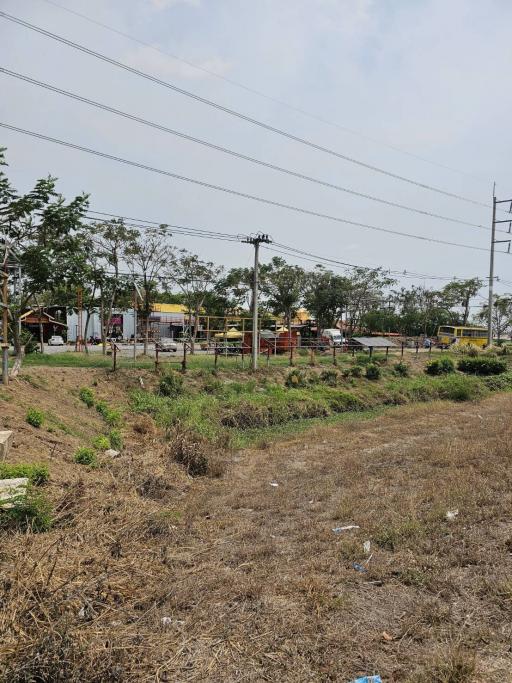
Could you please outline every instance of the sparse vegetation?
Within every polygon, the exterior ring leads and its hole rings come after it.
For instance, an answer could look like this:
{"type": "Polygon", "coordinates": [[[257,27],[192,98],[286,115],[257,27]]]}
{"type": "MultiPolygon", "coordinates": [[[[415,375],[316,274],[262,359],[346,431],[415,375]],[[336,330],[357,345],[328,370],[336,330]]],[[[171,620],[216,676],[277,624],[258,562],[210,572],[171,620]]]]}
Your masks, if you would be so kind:
{"type": "Polygon", "coordinates": [[[110,444],[110,447],[116,450],[121,451],[123,447],[123,441],[121,433],[119,429],[111,429],[108,435],[108,439],[110,444]]]}
{"type": "Polygon", "coordinates": [[[41,410],[34,408],[29,408],[26,414],[26,422],[34,427],[39,428],[43,425],[45,417],[43,412],[41,410]]]}
{"type": "Polygon", "coordinates": [[[96,453],[93,448],[84,447],[80,447],[74,454],[73,459],[75,463],[92,467],[96,467],[98,463],[97,462],[97,457],[96,453]]]}
{"type": "Polygon", "coordinates": [[[365,373],[365,377],[370,380],[376,380],[380,379],[381,375],[381,371],[379,366],[374,363],[370,363],[366,366],[365,373]]]}
{"type": "Polygon", "coordinates": [[[397,376],[402,377],[408,377],[410,373],[408,364],[402,361],[398,361],[393,367],[394,372],[397,376]]]}
{"type": "Polygon", "coordinates": [[[158,389],[158,393],[162,396],[174,398],[180,396],[183,390],[183,376],[176,372],[171,370],[169,370],[162,378],[159,383],[158,389]]]}
{"type": "Polygon", "coordinates": [[[449,358],[441,358],[430,361],[426,364],[425,368],[425,372],[430,375],[436,376],[441,375],[445,375],[451,373],[455,371],[455,367],[453,361],[449,358]]]}
{"type": "Polygon", "coordinates": [[[23,532],[30,531],[37,533],[48,531],[51,528],[53,519],[52,512],[52,506],[42,494],[34,492],[30,487],[27,492],[26,496],[20,496],[11,508],[0,505],[0,530],[18,530],[23,532]]]}
{"type": "Polygon", "coordinates": [[[94,448],[100,451],[104,451],[110,448],[111,446],[110,440],[108,436],[103,435],[99,435],[94,439],[92,444],[94,448]]]}
{"type": "Polygon", "coordinates": [[[90,388],[86,387],[82,387],[79,392],[79,396],[80,400],[86,404],[90,408],[94,406],[95,402],[94,392],[90,388]]]}

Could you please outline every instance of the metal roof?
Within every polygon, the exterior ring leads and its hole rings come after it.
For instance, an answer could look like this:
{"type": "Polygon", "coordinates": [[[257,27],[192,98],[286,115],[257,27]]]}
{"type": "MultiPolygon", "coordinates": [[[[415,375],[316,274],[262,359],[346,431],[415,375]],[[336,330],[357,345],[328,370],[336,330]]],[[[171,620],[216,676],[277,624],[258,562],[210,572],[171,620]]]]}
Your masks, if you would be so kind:
{"type": "Polygon", "coordinates": [[[390,339],[383,337],[353,337],[351,341],[357,342],[359,344],[366,347],[379,348],[393,347],[396,345],[390,339]]]}

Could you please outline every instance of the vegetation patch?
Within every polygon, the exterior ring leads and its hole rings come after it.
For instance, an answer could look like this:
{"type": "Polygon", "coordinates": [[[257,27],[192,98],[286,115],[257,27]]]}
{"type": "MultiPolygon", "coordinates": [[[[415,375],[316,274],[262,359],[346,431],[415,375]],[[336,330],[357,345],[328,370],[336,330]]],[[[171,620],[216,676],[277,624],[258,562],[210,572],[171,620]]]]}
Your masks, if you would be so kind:
{"type": "Polygon", "coordinates": [[[98,465],[96,452],[92,448],[84,447],[80,447],[74,454],[73,459],[76,463],[92,467],[96,467],[98,465]]]}
{"type": "Polygon", "coordinates": [[[487,376],[492,375],[498,375],[507,371],[507,364],[505,360],[489,356],[479,356],[477,357],[470,357],[462,358],[457,365],[458,369],[465,373],[487,376]]]}
{"type": "Polygon", "coordinates": [[[31,531],[37,533],[47,531],[52,527],[52,506],[43,495],[36,493],[29,488],[25,496],[20,496],[13,506],[8,508],[0,506],[0,529],[5,530],[10,530],[31,531]]]}
{"type": "Polygon", "coordinates": [[[26,415],[26,422],[35,428],[39,428],[43,425],[45,417],[43,412],[41,410],[34,408],[29,408],[26,415]]]}
{"type": "Polygon", "coordinates": [[[426,364],[425,368],[425,372],[430,375],[434,376],[443,375],[451,373],[455,371],[455,367],[453,361],[449,358],[442,358],[433,360],[426,364]]]}
{"type": "Polygon", "coordinates": [[[90,388],[86,387],[82,387],[79,392],[79,397],[82,402],[90,408],[94,406],[95,402],[95,398],[94,393],[90,388]]]}
{"type": "Polygon", "coordinates": [[[4,479],[21,478],[25,477],[29,479],[30,483],[36,485],[43,485],[48,481],[49,477],[48,467],[43,464],[27,464],[23,463],[17,464],[10,464],[3,462],[0,465],[0,479],[4,479]]]}
{"type": "Polygon", "coordinates": [[[161,379],[158,386],[158,393],[162,396],[175,398],[181,395],[183,391],[183,376],[175,371],[170,370],[161,379]]]}

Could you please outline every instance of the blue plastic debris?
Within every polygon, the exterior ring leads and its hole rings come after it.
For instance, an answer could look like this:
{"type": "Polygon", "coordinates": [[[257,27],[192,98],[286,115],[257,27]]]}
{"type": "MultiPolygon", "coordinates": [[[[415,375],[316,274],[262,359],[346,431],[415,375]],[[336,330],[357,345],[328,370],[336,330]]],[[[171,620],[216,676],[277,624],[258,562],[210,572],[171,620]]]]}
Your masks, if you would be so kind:
{"type": "Polygon", "coordinates": [[[382,683],[382,679],[381,679],[380,675],[375,675],[371,676],[365,676],[354,680],[352,683],[382,683]]]}
{"type": "MultiPolygon", "coordinates": [[[[368,571],[364,566],[358,563],[354,562],[352,566],[356,571],[364,573],[368,571]]],[[[359,679],[354,682],[355,683],[359,683],[359,681],[363,681],[363,683],[367,683],[366,682],[364,678],[363,679],[359,679]]],[[[375,682],[370,679],[368,679],[368,683],[373,683],[375,682]]],[[[375,683],[379,683],[377,680],[375,683]]]]}

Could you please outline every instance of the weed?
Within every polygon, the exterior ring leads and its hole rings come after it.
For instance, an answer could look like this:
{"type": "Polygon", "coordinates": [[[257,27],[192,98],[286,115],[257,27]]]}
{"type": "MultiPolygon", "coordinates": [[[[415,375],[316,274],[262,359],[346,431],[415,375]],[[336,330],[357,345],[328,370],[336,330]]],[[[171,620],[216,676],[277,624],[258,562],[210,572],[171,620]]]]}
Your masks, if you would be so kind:
{"type": "Polygon", "coordinates": [[[102,451],[108,450],[111,446],[110,440],[107,436],[103,435],[99,435],[93,440],[92,444],[95,449],[102,451]]]}
{"type": "Polygon", "coordinates": [[[329,406],[334,413],[339,413],[364,410],[366,406],[362,399],[361,399],[347,391],[335,391],[328,397],[329,406]]]}
{"type": "Polygon", "coordinates": [[[381,373],[379,366],[373,363],[369,363],[366,367],[365,375],[367,379],[372,380],[376,380],[380,379],[381,373]]]}
{"type": "Polygon", "coordinates": [[[442,375],[451,373],[455,371],[455,367],[453,361],[448,358],[442,358],[433,360],[426,364],[425,368],[425,372],[430,375],[436,376],[437,375],[442,375]]]}
{"type": "Polygon", "coordinates": [[[289,388],[302,388],[307,386],[307,379],[305,373],[299,369],[294,369],[289,372],[285,381],[285,385],[289,388]]]}
{"type": "Polygon", "coordinates": [[[43,464],[8,464],[3,461],[0,465],[0,479],[20,478],[24,477],[28,478],[31,484],[37,485],[41,485],[47,482],[49,478],[49,474],[47,466],[43,464]]]}
{"type": "Polygon", "coordinates": [[[120,430],[116,429],[111,429],[108,435],[108,439],[110,443],[110,447],[118,451],[122,450],[123,446],[123,441],[122,436],[120,430]]]}
{"type": "Polygon", "coordinates": [[[162,396],[175,398],[181,395],[183,391],[183,376],[174,371],[170,370],[162,378],[159,383],[158,389],[158,393],[162,396]]]}
{"type": "Polygon", "coordinates": [[[122,416],[119,410],[110,408],[106,401],[102,400],[96,402],[95,406],[97,411],[103,418],[107,424],[113,427],[118,426],[121,422],[122,416]]]}
{"type": "Polygon", "coordinates": [[[29,408],[26,415],[26,422],[34,427],[38,428],[41,427],[44,422],[44,413],[36,408],[29,408]]]}
{"type": "Polygon", "coordinates": [[[394,365],[393,370],[396,375],[400,377],[408,377],[409,375],[409,366],[405,362],[401,361],[394,365]]]}
{"type": "Polygon", "coordinates": [[[449,650],[433,657],[430,663],[426,664],[423,669],[419,671],[411,681],[415,683],[466,683],[472,680],[474,675],[476,666],[474,655],[458,646],[447,649],[449,650]]]}
{"type": "Polygon", "coordinates": [[[95,400],[94,394],[92,390],[87,387],[82,387],[79,392],[79,397],[82,402],[86,404],[86,406],[90,408],[94,406],[95,400]]]}
{"type": "Polygon", "coordinates": [[[73,458],[76,463],[88,466],[95,467],[97,466],[97,457],[95,452],[92,448],[84,447],[80,447],[74,454],[73,458]]]}
{"type": "Polygon", "coordinates": [[[354,365],[351,369],[349,374],[353,377],[358,378],[362,376],[362,369],[360,365],[354,365]]]}
{"type": "Polygon", "coordinates": [[[476,400],[482,397],[486,392],[485,386],[475,378],[456,375],[452,375],[442,379],[438,385],[439,398],[456,401],[465,401],[476,400]]]}
{"type": "Polygon", "coordinates": [[[46,531],[50,529],[52,525],[52,507],[45,497],[40,494],[36,494],[29,488],[26,495],[19,498],[11,508],[2,508],[0,505],[0,528],[5,530],[12,529],[18,529],[24,531],[29,530],[36,533],[46,531]]]}
{"type": "Polygon", "coordinates": [[[326,369],[321,372],[319,377],[321,382],[328,385],[332,387],[336,387],[338,382],[338,371],[331,369],[326,369]]]}
{"type": "Polygon", "coordinates": [[[185,466],[188,474],[192,476],[204,476],[210,474],[213,476],[220,476],[223,472],[223,468],[210,442],[202,436],[189,428],[178,425],[171,439],[168,449],[169,454],[174,461],[185,466]]]}

